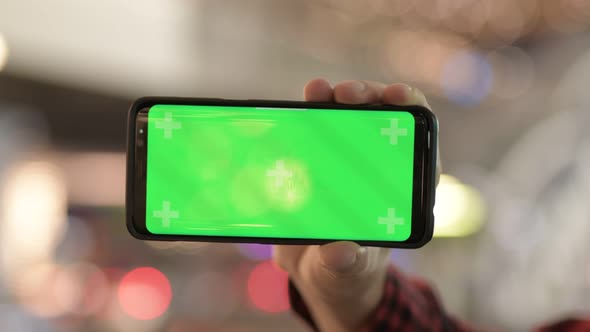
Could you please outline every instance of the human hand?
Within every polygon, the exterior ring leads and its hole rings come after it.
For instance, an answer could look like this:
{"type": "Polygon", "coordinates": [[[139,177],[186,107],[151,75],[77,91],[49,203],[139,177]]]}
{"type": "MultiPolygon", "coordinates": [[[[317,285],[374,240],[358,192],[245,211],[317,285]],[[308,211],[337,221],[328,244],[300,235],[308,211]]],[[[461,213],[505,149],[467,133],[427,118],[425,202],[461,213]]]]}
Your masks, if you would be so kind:
{"type": "MultiPolygon", "coordinates": [[[[333,332],[358,331],[366,319],[376,308],[382,296],[387,268],[389,264],[390,248],[362,247],[353,242],[341,241],[318,246],[280,245],[274,246],[274,258],[277,264],[287,272],[304,300],[319,330],[333,332]]],[[[307,83],[304,89],[305,100],[315,102],[333,102],[347,104],[364,104],[364,103],[429,106],[424,95],[418,90],[403,84],[386,85],[381,83],[368,81],[345,81],[338,84],[333,88],[326,80],[316,79],[307,83]]]]}

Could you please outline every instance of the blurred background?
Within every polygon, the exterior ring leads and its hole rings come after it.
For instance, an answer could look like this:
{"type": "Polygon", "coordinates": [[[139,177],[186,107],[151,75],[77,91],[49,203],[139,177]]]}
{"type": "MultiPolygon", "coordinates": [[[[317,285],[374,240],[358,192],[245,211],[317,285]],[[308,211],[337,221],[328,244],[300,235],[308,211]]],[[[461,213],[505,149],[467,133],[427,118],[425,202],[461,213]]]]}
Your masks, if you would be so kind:
{"type": "Polygon", "coordinates": [[[299,99],[305,81],[322,76],[334,82],[347,78],[411,83],[426,92],[441,121],[441,154],[445,173],[438,188],[436,238],[422,250],[395,250],[391,259],[406,272],[421,275],[436,286],[450,313],[484,327],[519,332],[546,321],[579,314],[590,309],[590,182],[586,167],[590,162],[590,93],[590,0],[414,0],[300,0],[145,0],[141,1],[3,0],[0,4],[0,331],[307,331],[289,311],[285,285],[286,276],[271,264],[268,246],[195,243],[150,243],[132,239],[124,227],[124,180],[126,111],[132,100],[143,95],[161,95],[242,98],[299,99]]]}

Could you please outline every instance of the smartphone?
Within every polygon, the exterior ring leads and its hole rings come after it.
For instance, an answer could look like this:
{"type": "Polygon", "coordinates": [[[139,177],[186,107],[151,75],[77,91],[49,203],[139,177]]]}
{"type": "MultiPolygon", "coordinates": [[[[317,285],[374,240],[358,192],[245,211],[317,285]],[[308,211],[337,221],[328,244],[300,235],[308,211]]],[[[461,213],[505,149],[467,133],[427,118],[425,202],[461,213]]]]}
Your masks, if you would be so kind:
{"type": "Polygon", "coordinates": [[[415,106],[371,105],[351,105],[286,101],[202,99],[147,97],[137,100],[131,107],[128,120],[127,199],[126,204],[128,229],[135,238],[150,240],[265,243],[270,244],[318,244],[341,240],[353,241],[366,246],[413,248],[421,247],[431,239],[433,234],[438,120],[427,108],[415,106]]]}

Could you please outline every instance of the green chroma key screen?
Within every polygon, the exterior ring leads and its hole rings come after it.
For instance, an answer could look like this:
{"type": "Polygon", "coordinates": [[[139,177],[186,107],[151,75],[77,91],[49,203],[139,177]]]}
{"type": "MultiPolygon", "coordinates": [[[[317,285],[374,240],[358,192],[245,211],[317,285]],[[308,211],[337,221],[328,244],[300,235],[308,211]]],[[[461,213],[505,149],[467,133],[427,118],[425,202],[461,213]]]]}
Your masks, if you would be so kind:
{"type": "Polygon", "coordinates": [[[384,241],[403,241],[409,239],[411,231],[415,119],[410,112],[314,109],[278,109],[255,107],[156,105],[149,109],[146,192],[146,227],[151,233],[158,234],[285,238],[338,239],[384,241]]]}

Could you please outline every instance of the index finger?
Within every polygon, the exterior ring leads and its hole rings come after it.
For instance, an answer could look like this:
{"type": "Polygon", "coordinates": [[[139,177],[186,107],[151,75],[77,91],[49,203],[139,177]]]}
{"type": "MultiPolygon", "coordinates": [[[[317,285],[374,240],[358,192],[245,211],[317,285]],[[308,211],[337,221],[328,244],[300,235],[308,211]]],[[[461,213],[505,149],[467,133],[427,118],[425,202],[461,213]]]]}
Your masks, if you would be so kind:
{"type": "Polygon", "coordinates": [[[387,104],[406,106],[413,105],[422,106],[431,109],[428,103],[424,94],[418,89],[402,83],[395,83],[389,85],[384,88],[382,95],[382,103],[387,104]]]}
{"type": "Polygon", "coordinates": [[[321,79],[314,79],[310,81],[305,85],[304,90],[304,97],[305,101],[314,102],[329,102],[333,101],[334,97],[334,92],[332,86],[327,80],[319,78],[321,79]]]}

